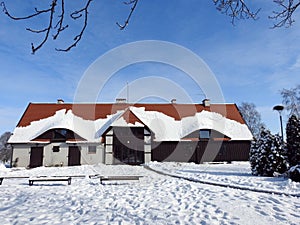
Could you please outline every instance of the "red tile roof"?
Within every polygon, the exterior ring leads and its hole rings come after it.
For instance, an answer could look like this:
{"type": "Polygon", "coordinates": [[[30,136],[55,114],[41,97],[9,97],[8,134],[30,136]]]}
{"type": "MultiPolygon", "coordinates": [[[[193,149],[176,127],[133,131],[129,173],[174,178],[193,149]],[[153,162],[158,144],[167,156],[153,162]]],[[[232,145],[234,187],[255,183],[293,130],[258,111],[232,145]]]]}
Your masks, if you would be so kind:
{"type": "MultiPolygon", "coordinates": [[[[78,116],[84,119],[89,120],[95,120],[101,118],[106,118],[107,116],[115,113],[119,110],[123,110],[131,106],[140,107],[144,107],[146,111],[157,111],[169,116],[175,118],[175,120],[179,120],[185,117],[195,115],[196,112],[200,112],[203,110],[220,113],[222,115],[228,118],[236,121],[240,123],[245,124],[245,122],[235,104],[211,104],[210,107],[205,107],[201,104],[175,104],[169,103],[165,104],[141,103],[134,104],[118,103],[100,103],[92,104],[80,103],[76,104],[66,103],[61,104],[53,103],[29,103],[29,104],[22,117],[17,125],[19,127],[26,126],[30,124],[31,122],[46,118],[54,115],[56,111],[63,109],[69,110],[72,109],[73,113],[78,116]]],[[[129,121],[137,119],[129,115],[129,121]]]]}

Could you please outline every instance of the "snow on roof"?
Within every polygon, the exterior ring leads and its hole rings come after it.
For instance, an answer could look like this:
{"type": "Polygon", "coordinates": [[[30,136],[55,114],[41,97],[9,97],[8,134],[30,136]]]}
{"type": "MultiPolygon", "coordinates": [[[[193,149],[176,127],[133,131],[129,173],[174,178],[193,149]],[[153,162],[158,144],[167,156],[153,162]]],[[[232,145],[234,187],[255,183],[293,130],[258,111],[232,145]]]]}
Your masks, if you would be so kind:
{"type": "MultiPolygon", "coordinates": [[[[212,104],[208,107],[206,107],[202,104],[186,104],[158,103],[136,103],[132,104],[102,103],[66,103],[62,104],[50,103],[29,103],[25,111],[17,125],[19,127],[24,127],[30,125],[31,122],[40,120],[54,115],[58,111],[62,109],[72,110],[73,114],[86,120],[106,119],[108,115],[114,114],[121,110],[127,110],[130,106],[139,107],[144,107],[146,111],[155,111],[160,112],[173,118],[176,120],[180,120],[185,117],[194,116],[196,112],[200,112],[204,110],[218,113],[229,119],[231,119],[243,124],[246,124],[235,104],[212,104]]],[[[129,122],[135,121],[135,118],[129,116],[129,122]]]]}
{"type": "Polygon", "coordinates": [[[115,115],[111,115],[105,119],[99,119],[94,121],[90,120],[86,120],[73,114],[72,110],[61,109],[57,111],[54,115],[47,118],[36,121],[31,122],[30,125],[23,127],[16,127],[13,134],[9,140],[10,143],[26,143],[30,141],[49,130],[57,128],[66,129],[70,130],[77,134],[89,142],[100,142],[96,135],[98,130],[99,130],[104,126],[107,121],[111,120],[115,115]]]}
{"type": "Polygon", "coordinates": [[[212,129],[218,131],[223,134],[227,136],[233,140],[252,140],[252,135],[250,131],[246,125],[230,119],[224,117],[220,114],[214,112],[210,112],[205,110],[197,113],[193,116],[186,117],[179,121],[162,113],[154,111],[145,111],[145,108],[141,107],[140,108],[132,107],[130,109],[155,135],[155,141],[179,141],[180,139],[197,130],[204,129],[212,129]]]}
{"type": "Polygon", "coordinates": [[[29,142],[40,135],[51,129],[59,128],[64,129],[69,129],[83,138],[88,142],[101,142],[100,138],[107,129],[112,126],[142,126],[146,125],[154,134],[155,141],[177,141],[196,130],[203,129],[212,129],[224,134],[233,140],[252,140],[252,135],[247,126],[247,125],[241,123],[227,118],[218,113],[204,110],[201,111],[192,116],[188,116],[178,120],[161,112],[155,111],[148,111],[143,107],[130,106],[126,109],[117,111],[117,112],[104,118],[93,120],[87,120],[73,114],[72,110],[63,109],[59,110],[52,116],[32,122],[28,125],[23,127],[16,127],[13,134],[9,140],[10,143],[25,143],[29,142]],[[133,124],[127,122],[122,116],[127,110],[129,110],[143,123],[137,122],[133,124]]]}

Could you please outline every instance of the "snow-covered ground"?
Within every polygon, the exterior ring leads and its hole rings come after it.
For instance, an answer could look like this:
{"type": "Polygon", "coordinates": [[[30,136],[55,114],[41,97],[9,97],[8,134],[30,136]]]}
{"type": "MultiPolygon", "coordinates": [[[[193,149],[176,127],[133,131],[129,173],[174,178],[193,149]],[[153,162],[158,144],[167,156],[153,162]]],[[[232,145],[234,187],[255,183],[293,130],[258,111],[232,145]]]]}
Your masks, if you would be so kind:
{"type": "MultiPolygon", "coordinates": [[[[44,175],[48,176],[59,175],[67,176],[74,175],[86,175],[82,178],[72,178],[72,184],[68,185],[64,182],[35,183],[32,187],[28,185],[28,178],[4,179],[0,189],[0,212],[1,224],[116,224],[252,224],[300,224],[300,198],[294,196],[262,193],[246,190],[204,184],[159,174],[140,166],[110,166],[99,164],[101,165],[57,168],[47,168],[43,167],[28,170],[24,169],[8,169],[0,164],[0,176],[27,177],[44,175]],[[99,184],[99,179],[91,179],[87,176],[92,174],[111,175],[139,175],[143,176],[139,181],[107,182],[103,185],[99,184]]],[[[147,165],[155,170],[174,175],[200,181],[208,181],[224,185],[234,185],[256,190],[268,190],[279,192],[296,194],[300,192],[300,184],[284,178],[275,178],[255,177],[251,176],[248,163],[218,164],[208,164],[200,165],[185,163],[160,163],[152,162],[147,165]]]]}
{"type": "Polygon", "coordinates": [[[282,176],[274,177],[258,177],[251,174],[250,164],[247,162],[235,162],[232,164],[200,164],[202,165],[191,163],[161,163],[151,162],[148,166],[156,171],[166,174],[175,176],[185,178],[189,180],[229,187],[269,193],[270,192],[276,194],[294,195],[295,196],[300,197],[300,183],[295,182],[282,176]]]}

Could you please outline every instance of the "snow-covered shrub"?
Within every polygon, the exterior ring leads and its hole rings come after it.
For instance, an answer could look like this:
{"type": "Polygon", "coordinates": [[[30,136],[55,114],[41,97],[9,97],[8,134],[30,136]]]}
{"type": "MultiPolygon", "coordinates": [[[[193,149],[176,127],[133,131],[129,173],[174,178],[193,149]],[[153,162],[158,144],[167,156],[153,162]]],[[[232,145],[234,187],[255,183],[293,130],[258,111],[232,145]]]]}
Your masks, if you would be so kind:
{"type": "Polygon", "coordinates": [[[289,119],[286,127],[287,155],[290,166],[294,166],[300,164],[300,120],[294,115],[292,115],[289,119]]]}
{"type": "Polygon", "coordinates": [[[286,152],[280,136],[278,135],[272,135],[270,131],[262,127],[261,129],[260,138],[254,142],[251,147],[250,154],[250,161],[252,173],[253,175],[262,176],[273,176],[275,172],[282,173],[286,172],[287,168],[286,152]]]}
{"type": "Polygon", "coordinates": [[[296,166],[291,167],[288,172],[288,177],[292,180],[296,182],[300,182],[300,165],[296,165],[296,166]]]}

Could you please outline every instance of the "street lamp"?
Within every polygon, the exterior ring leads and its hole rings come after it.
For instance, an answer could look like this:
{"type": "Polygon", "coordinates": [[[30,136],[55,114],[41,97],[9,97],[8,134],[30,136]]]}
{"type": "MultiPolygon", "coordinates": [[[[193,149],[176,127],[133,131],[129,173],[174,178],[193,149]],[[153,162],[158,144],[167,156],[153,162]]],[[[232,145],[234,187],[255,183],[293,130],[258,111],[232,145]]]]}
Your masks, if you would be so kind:
{"type": "Polygon", "coordinates": [[[282,139],[282,144],[284,141],[283,132],[282,117],[281,113],[284,108],[285,107],[281,105],[277,105],[273,107],[273,111],[274,110],[278,111],[280,118],[281,133],[282,139]]]}

